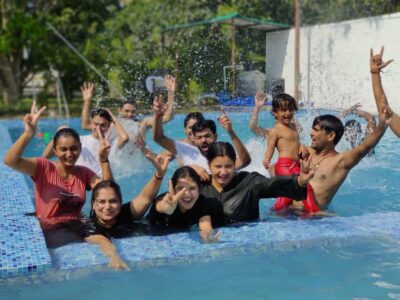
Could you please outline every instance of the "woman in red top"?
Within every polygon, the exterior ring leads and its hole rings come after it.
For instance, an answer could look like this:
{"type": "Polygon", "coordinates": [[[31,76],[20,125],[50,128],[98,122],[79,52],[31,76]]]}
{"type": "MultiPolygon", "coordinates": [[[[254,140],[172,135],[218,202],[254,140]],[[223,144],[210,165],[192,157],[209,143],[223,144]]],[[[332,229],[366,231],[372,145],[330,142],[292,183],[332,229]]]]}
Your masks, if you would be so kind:
{"type": "MultiPolygon", "coordinates": [[[[31,109],[31,113],[26,115],[23,120],[25,126],[25,130],[4,157],[4,163],[14,169],[31,176],[35,186],[36,213],[41,223],[42,227],[46,227],[79,219],[81,215],[81,210],[86,199],[86,190],[90,190],[98,183],[103,180],[87,168],[75,165],[81,151],[81,145],[79,137],[75,130],[68,128],[60,129],[56,134],[53,141],[54,143],[53,147],[57,160],[53,162],[46,159],[37,157],[29,158],[21,157],[24,149],[34,136],[39,118],[46,108],[44,107],[38,111],[34,102],[31,109]]],[[[112,179],[112,175],[108,159],[110,144],[100,133],[101,139],[99,150],[99,157],[101,164],[103,179],[112,179]]]]}

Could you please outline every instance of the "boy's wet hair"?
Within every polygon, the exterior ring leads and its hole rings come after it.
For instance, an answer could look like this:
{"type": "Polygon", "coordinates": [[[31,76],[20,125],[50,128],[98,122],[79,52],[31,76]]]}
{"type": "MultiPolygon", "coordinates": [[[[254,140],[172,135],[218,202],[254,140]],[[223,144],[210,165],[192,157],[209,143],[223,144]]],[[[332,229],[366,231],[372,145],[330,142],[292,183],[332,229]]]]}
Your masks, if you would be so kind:
{"type": "Polygon", "coordinates": [[[194,135],[199,132],[203,131],[206,129],[210,129],[213,134],[215,135],[216,133],[216,125],[214,121],[212,120],[200,120],[194,124],[192,128],[193,135],[194,135]]]}
{"type": "Polygon", "coordinates": [[[276,111],[289,109],[291,111],[296,111],[298,110],[298,106],[296,101],[293,97],[288,94],[284,93],[282,93],[275,96],[272,101],[272,111],[276,112],[276,111]]]}
{"type": "Polygon", "coordinates": [[[335,116],[328,114],[324,115],[322,115],[315,118],[312,125],[313,129],[316,125],[319,125],[321,129],[328,133],[334,132],[335,133],[334,144],[335,146],[339,142],[343,135],[344,131],[344,127],[340,119],[335,116]]]}
{"type": "Polygon", "coordinates": [[[214,158],[218,157],[227,156],[234,162],[236,162],[236,155],[235,151],[233,147],[230,143],[226,142],[215,142],[210,145],[207,155],[207,159],[210,164],[214,158]]]}
{"type": "Polygon", "coordinates": [[[350,128],[354,128],[357,133],[362,133],[361,125],[360,122],[354,119],[351,119],[346,122],[344,126],[344,130],[348,130],[350,128]]]}
{"type": "Polygon", "coordinates": [[[136,104],[135,100],[131,99],[123,99],[119,101],[119,108],[121,109],[124,105],[128,104],[131,105],[136,106],[136,104]]]}
{"type": "Polygon", "coordinates": [[[192,168],[188,166],[185,166],[178,168],[174,173],[171,179],[173,187],[174,188],[175,188],[177,184],[179,179],[184,178],[191,178],[200,188],[201,179],[197,172],[192,168]]]}
{"type": "Polygon", "coordinates": [[[167,101],[167,97],[168,97],[166,89],[160,88],[157,89],[153,92],[150,94],[150,99],[151,103],[154,101],[155,97],[160,97],[160,95],[165,102],[167,101]]]}
{"type": "Polygon", "coordinates": [[[92,191],[91,202],[91,206],[90,217],[96,217],[93,207],[94,203],[98,196],[100,190],[104,188],[112,188],[116,194],[118,199],[119,199],[120,203],[122,203],[122,196],[121,192],[120,187],[117,183],[112,180],[104,180],[96,184],[92,191]]]}
{"type": "Polygon", "coordinates": [[[79,135],[74,129],[70,128],[63,128],[59,130],[58,130],[54,136],[53,139],[53,148],[56,148],[56,146],[60,137],[64,137],[71,136],[80,144],[81,144],[79,135]]]}
{"type": "Polygon", "coordinates": [[[205,120],[205,119],[202,113],[200,112],[192,112],[188,114],[187,114],[184,120],[184,127],[185,129],[187,125],[189,121],[189,120],[194,119],[197,121],[204,120],[205,120]]]}
{"type": "Polygon", "coordinates": [[[100,108],[92,110],[91,115],[92,120],[95,116],[99,116],[107,120],[107,121],[111,123],[112,122],[112,118],[109,112],[106,110],[102,108],[100,108]]]}

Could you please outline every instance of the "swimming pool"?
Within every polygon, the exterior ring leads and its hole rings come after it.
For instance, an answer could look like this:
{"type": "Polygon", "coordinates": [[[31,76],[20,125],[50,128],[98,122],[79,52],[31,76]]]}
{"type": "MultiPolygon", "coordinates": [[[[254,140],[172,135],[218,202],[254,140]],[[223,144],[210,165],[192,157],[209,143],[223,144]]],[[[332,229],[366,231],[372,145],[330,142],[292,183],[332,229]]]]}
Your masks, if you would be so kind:
{"type": "MultiPolygon", "coordinates": [[[[399,258],[400,218],[399,207],[400,189],[397,183],[400,173],[400,159],[397,154],[398,141],[389,130],[376,149],[375,156],[364,159],[350,174],[338,192],[330,208],[338,216],[319,220],[283,219],[269,212],[273,200],[266,200],[261,203],[262,221],[231,228],[223,228],[220,243],[212,245],[200,244],[196,233],[185,233],[162,237],[136,237],[115,242],[125,256],[130,258],[132,271],[116,273],[107,269],[101,256],[89,245],[69,245],[50,252],[53,268],[41,274],[2,280],[0,284],[1,299],[72,298],[89,298],[104,299],[133,296],[139,299],[205,299],[386,299],[400,299],[399,258]]],[[[263,141],[255,139],[247,127],[249,112],[229,112],[230,117],[234,120],[234,127],[252,153],[253,162],[250,168],[266,173],[260,165],[265,145],[263,141]]],[[[120,179],[125,201],[129,200],[136,194],[153,172],[144,163],[132,169],[132,177],[120,179]]],[[[164,127],[168,136],[183,137],[182,125],[184,116],[176,115],[174,120],[164,127]]],[[[46,121],[41,122],[39,131],[53,133],[61,121],[46,121]]],[[[43,145],[39,139],[27,149],[27,155],[36,155],[41,153],[43,145]]],[[[6,123],[14,140],[21,131],[21,122],[6,123]]],[[[312,116],[299,114],[306,133],[310,127],[312,116]]],[[[267,112],[261,116],[260,124],[272,126],[274,120],[267,112]]],[[[218,128],[220,140],[226,140],[227,136],[222,129],[218,128]]],[[[72,120],[69,125],[79,128],[79,120],[72,120]]],[[[217,113],[206,113],[207,117],[216,117],[217,113]]],[[[342,142],[338,149],[343,149],[347,146],[342,142]]],[[[150,141],[151,149],[159,149],[150,141]]],[[[173,163],[169,175],[177,164],[173,163]]]]}

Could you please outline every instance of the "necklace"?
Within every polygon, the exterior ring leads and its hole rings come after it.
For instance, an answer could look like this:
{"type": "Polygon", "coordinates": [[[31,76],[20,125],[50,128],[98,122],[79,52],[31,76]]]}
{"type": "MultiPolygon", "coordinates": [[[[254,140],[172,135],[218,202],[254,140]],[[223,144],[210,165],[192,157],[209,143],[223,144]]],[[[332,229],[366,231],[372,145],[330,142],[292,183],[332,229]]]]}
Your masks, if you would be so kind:
{"type": "Polygon", "coordinates": [[[321,159],[315,164],[314,164],[312,160],[314,159],[311,158],[310,162],[314,167],[314,169],[317,169],[322,162],[327,158],[338,154],[339,153],[333,153],[325,156],[321,159]]]}

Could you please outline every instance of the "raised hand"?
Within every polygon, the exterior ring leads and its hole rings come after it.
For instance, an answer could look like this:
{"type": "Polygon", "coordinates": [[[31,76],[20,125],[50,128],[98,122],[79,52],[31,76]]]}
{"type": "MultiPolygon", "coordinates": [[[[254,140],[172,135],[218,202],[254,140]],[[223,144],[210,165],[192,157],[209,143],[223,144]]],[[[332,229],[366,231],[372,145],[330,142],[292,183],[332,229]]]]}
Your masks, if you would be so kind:
{"type": "Polygon", "coordinates": [[[154,157],[146,147],[143,147],[143,152],[147,159],[153,164],[156,169],[156,176],[159,178],[163,178],[168,168],[169,163],[171,159],[171,155],[168,153],[162,153],[154,157]]]}
{"type": "Polygon", "coordinates": [[[45,110],[46,108],[45,106],[38,110],[36,105],[36,101],[33,101],[30,113],[25,115],[23,119],[25,131],[26,132],[32,136],[35,134],[36,129],[38,121],[41,115],[45,110]]]}
{"type": "Polygon", "coordinates": [[[176,78],[171,75],[166,75],[164,78],[164,84],[168,92],[175,92],[176,88],[176,78]]]}
{"type": "Polygon", "coordinates": [[[218,118],[218,120],[220,124],[225,130],[229,132],[232,131],[232,123],[228,117],[223,107],[221,107],[221,114],[218,118]]]}
{"type": "Polygon", "coordinates": [[[267,98],[267,96],[264,92],[260,91],[257,91],[255,97],[254,102],[255,100],[255,106],[259,108],[263,106],[264,105],[267,98]]]}
{"type": "Polygon", "coordinates": [[[103,134],[98,126],[97,130],[99,141],[99,150],[98,155],[99,153],[99,158],[100,162],[107,162],[108,160],[109,155],[111,147],[110,140],[109,140],[111,132],[110,129],[103,137],[103,134]]]}
{"type": "Polygon", "coordinates": [[[90,104],[91,100],[93,96],[94,85],[93,82],[84,82],[82,86],[81,85],[81,90],[82,96],[84,103],[89,104],[90,104]]]}
{"type": "Polygon", "coordinates": [[[168,107],[168,104],[165,104],[162,98],[163,97],[160,97],[156,96],[153,101],[153,111],[156,116],[163,116],[166,111],[168,107]]]}
{"type": "Polygon", "coordinates": [[[177,193],[175,194],[174,188],[173,187],[171,179],[169,182],[169,191],[164,197],[161,201],[163,201],[163,212],[169,215],[173,214],[177,206],[178,202],[184,195],[187,190],[188,189],[184,188],[177,193]]]}
{"type": "Polygon", "coordinates": [[[394,61],[392,59],[385,62],[383,61],[383,57],[384,47],[382,46],[379,54],[375,54],[373,53],[373,49],[370,50],[370,72],[373,73],[378,73],[389,64],[394,61]]]}

